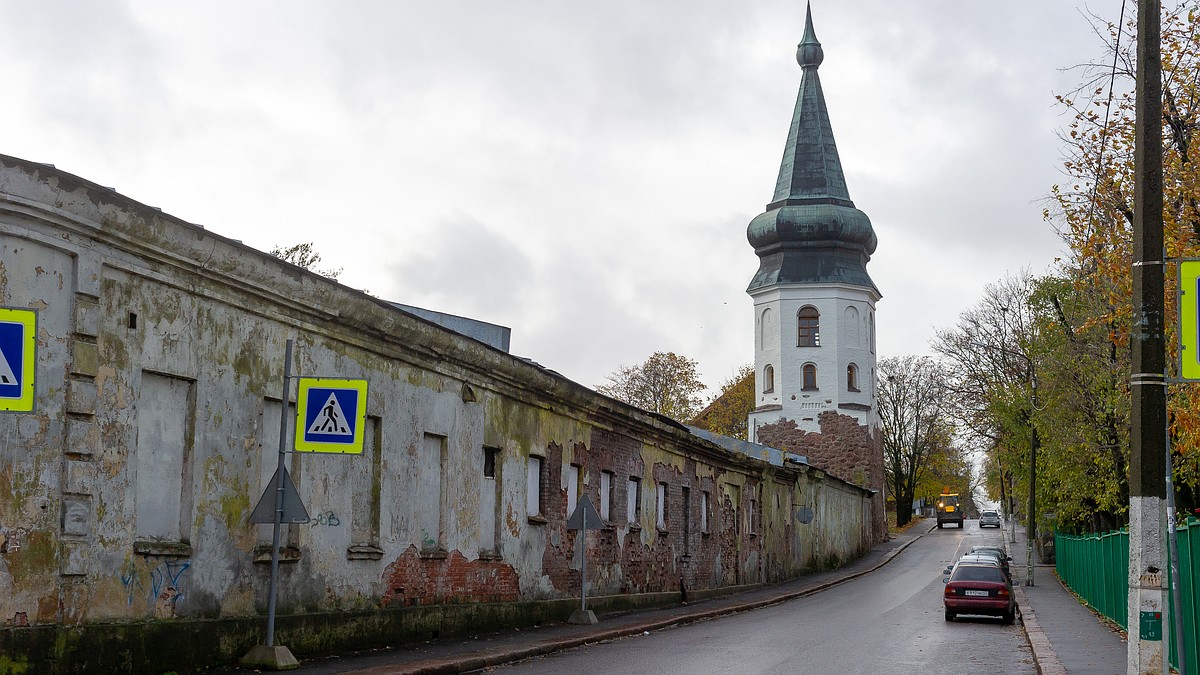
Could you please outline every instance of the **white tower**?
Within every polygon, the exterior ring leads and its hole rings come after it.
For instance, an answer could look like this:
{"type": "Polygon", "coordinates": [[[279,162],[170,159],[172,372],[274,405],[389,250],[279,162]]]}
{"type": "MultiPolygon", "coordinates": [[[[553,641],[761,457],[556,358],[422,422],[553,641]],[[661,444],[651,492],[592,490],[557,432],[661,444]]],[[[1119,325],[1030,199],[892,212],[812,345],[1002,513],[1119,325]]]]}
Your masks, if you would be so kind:
{"type": "Polygon", "coordinates": [[[794,421],[801,430],[820,432],[819,415],[830,410],[853,418],[872,431],[879,426],[876,398],[875,303],[882,297],[865,269],[877,242],[869,218],[850,201],[817,71],[824,54],[815,34],[809,9],[803,39],[797,49],[797,59],[804,72],[773,200],[749,225],[747,235],[760,259],[760,267],[746,291],[754,299],[755,333],[756,408],[749,415],[749,439],[756,441],[758,427],[785,419],[794,421]]]}

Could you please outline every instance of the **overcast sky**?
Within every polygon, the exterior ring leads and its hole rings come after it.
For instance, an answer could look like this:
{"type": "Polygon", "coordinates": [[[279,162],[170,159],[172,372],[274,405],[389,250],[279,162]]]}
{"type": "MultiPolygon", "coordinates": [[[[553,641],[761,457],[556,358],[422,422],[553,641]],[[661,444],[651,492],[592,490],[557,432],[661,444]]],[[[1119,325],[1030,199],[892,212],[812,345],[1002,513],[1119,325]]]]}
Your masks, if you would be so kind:
{"type": "MultiPolygon", "coordinates": [[[[713,389],[753,357],[752,302],[744,291],[758,265],[745,228],[771,198],[801,74],[793,54],[803,32],[804,2],[775,0],[448,1],[422,2],[0,0],[0,153],[48,163],[261,250],[310,240],[347,285],[388,299],[511,326],[513,350],[590,387],[659,350],[693,357],[713,389]]],[[[851,197],[872,220],[880,245],[867,268],[884,296],[877,306],[879,356],[928,353],[930,336],[979,299],[983,286],[1013,271],[1045,272],[1062,247],[1041,213],[1045,196],[1062,175],[1057,131],[1067,123],[1053,102],[1082,76],[1063,69],[1101,57],[1104,47],[1083,14],[1117,17],[1120,1],[1014,0],[1001,4],[958,0],[813,0],[814,25],[826,55],[820,73],[851,197]]]]}

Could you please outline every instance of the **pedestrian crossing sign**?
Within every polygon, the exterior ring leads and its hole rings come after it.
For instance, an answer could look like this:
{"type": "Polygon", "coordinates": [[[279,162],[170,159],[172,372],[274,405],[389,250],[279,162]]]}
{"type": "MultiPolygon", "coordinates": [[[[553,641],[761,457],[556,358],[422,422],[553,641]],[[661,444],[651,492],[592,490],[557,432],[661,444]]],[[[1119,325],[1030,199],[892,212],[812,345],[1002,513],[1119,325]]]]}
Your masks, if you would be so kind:
{"type": "Polygon", "coordinates": [[[296,451],[353,454],[359,454],[363,451],[367,392],[367,381],[323,378],[299,378],[295,446],[296,451]]]}
{"type": "Polygon", "coordinates": [[[36,349],[36,322],[37,314],[35,310],[0,307],[0,411],[17,412],[32,412],[34,404],[36,349]]]}
{"type": "Polygon", "coordinates": [[[1180,299],[1179,312],[1180,328],[1179,332],[1180,352],[1179,375],[1182,380],[1200,380],[1200,260],[1188,260],[1179,262],[1179,295],[1180,299]]]}

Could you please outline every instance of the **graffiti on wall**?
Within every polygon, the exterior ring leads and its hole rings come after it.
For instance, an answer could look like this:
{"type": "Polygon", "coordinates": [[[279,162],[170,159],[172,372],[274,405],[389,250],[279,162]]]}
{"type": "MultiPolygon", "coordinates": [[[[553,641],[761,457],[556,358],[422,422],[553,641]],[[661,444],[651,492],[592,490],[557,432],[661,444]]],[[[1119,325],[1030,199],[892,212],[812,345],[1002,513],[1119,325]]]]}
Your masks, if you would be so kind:
{"type": "Polygon", "coordinates": [[[127,604],[132,607],[136,600],[145,599],[147,609],[153,608],[155,618],[175,618],[177,605],[185,598],[185,588],[186,574],[191,566],[191,560],[165,561],[152,565],[153,561],[148,560],[140,564],[136,561],[130,561],[128,568],[119,576],[127,592],[127,604]]]}
{"type": "Polygon", "coordinates": [[[315,517],[311,519],[311,527],[319,527],[321,526],[336,527],[340,526],[340,520],[334,512],[330,511],[321,512],[315,517]]]}

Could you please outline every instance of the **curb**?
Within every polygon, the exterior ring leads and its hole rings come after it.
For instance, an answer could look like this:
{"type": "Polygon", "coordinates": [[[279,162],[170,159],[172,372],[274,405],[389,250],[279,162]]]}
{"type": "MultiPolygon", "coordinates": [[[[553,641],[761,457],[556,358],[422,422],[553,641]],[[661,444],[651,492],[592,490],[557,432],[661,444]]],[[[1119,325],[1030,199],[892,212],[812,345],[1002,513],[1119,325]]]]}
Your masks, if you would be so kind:
{"type": "Polygon", "coordinates": [[[578,637],[548,639],[534,645],[488,654],[483,654],[452,659],[435,659],[375,667],[352,671],[358,675],[435,675],[473,671],[604,641],[616,639],[778,604],[789,600],[808,596],[857,578],[883,567],[924,535],[919,534],[907,542],[884,554],[880,562],[864,570],[803,589],[779,594],[772,598],[747,602],[735,605],[692,612],[685,615],[590,634],[578,637]]]}
{"type": "Polygon", "coordinates": [[[1023,588],[1018,584],[1013,588],[1018,600],[1018,608],[1027,641],[1033,653],[1036,666],[1040,675],[1066,675],[1067,671],[1059,660],[1051,644],[1039,624],[1035,613],[1027,601],[1023,588]]]}

